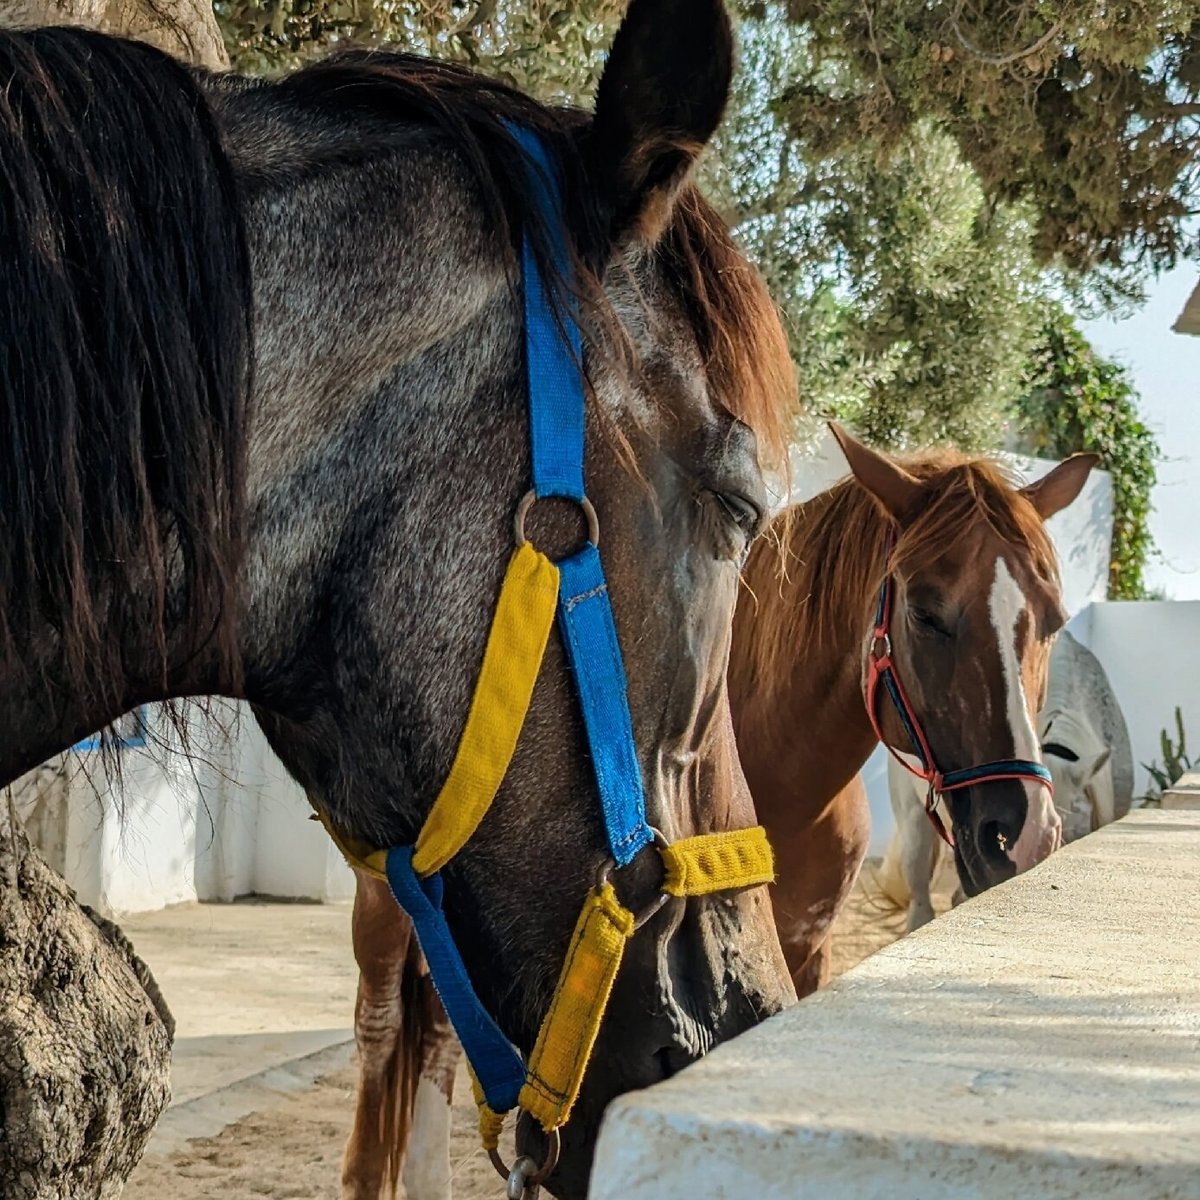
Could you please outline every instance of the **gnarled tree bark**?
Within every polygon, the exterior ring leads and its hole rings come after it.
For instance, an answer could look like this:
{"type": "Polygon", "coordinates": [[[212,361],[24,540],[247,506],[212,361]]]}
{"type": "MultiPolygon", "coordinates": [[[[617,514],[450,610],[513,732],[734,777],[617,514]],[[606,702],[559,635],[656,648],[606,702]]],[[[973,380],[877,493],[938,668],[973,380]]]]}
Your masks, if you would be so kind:
{"type": "Polygon", "coordinates": [[[209,0],[0,0],[0,27],[23,27],[52,24],[82,25],[148,42],[184,60],[214,69],[228,68],[229,61],[209,0]]]}
{"type": "Polygon", "coordinates": [[[33,850],[9,802],[0,800],[0,1195],[7,1200],[101,1200],[119,1196],[170,1096],[169,1071],[173,1024],[149,972],[116,927],[79,906],[69,888],[33,850]]]}

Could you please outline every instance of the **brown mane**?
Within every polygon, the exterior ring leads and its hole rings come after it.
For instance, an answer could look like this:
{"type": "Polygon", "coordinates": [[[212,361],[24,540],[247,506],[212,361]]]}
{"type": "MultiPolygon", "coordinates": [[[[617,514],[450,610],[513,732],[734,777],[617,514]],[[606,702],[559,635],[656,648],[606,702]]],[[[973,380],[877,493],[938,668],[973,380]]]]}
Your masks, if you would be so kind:
{"type": "Polygon", "coordinates": [[[786,476],[796,395],[795,372],[778,310],[762,278],[738,248],[723,221],[695,187],[689,186],[678,200],[661,251],[678,295],[682,298],[705,357],[710,386],[723,406],[757,434],[762,464],[786,476]]]}
{"type": "MultiPolygon", "coordinates": [[[[748,672],[756,690],[768,691],[784,680],[797,658],[816,656],[820,646],[865,636],[864,615],[885,574],[884,549],[889,519],[869,492],[851,475],[829,490],[777,516],[767,536],[754,545],[744,574],[751,593],[740,602],[756,604],[754,639],[749,639],[739,671],[748,672]]],[[[994,460],[940,450],[895,459],[928,487],[928,502],[897,539],[886,569],[901,572],[917,563],[935,563],[975,521],[985,521],[1000,538],[1030,555],[1037,574],[1058,585],[1058,559],[1040,516],[1018,490],[1011,472],[994,460]]]]}

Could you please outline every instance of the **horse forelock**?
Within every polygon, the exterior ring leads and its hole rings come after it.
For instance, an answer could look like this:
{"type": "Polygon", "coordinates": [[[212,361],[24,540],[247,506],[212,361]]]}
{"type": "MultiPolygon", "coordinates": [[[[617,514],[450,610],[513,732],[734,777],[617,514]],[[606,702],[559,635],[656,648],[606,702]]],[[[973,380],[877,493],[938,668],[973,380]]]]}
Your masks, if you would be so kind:
{"type": "Polygon", "coordinates": [[[0,414],[0,666],[26,668],[49,644],[66,675],[44,681],[65,692],[80,689],[102,707],[120,698],[124,670],[114,622],[137,619],[165,678],[168,624],[187,633],[170,651],[190,655],[209,645],[233,663],[236,576],[242,551],[245,414],[250,357],[249,267],[234,177],[195,79],[179,64],[150,47],[69,28],[0,34],[0,161],[5,172],[0,201],[6,260],[0,273],[0,414]]]}
{"type": "Polygon", "coordinates": [[[1059,568],[1056,552],[1043,522],[1031,503],[1020,493],[1014,474],[1001,463],[985,457],[969,457],[953,451],[935,451],[910,459],[900,459],[905,468],[925,485],[929,498],[916,516],[901,530],[891,557],[891,568],[902,572],[937,562],[978,522],[982,522],[1029,566],[1035,575],[1051,586],[1059,586],[1059,568]]]}

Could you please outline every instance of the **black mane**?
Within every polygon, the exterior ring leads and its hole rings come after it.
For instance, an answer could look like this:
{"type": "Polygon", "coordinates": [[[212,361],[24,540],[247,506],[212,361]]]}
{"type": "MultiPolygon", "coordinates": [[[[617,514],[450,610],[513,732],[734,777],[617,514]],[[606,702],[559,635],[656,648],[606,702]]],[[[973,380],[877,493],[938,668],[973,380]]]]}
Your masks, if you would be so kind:
{"type": "Polygon", "coordinates": [[[196,75],[153,48],[72,28],[0,34],[0,246],[0,576],[0,661],[22,662],[28,631],[48,622],[55,627],[70,678],[50,681],[102,699],[124,676],[112,632],[136,594],[166,667],[166,623],[190,630],[188,653],[213,642],[232,654],[236,578],[243,541],[244,441],[250,355],[250,273],[235,181],[196,75]]]}

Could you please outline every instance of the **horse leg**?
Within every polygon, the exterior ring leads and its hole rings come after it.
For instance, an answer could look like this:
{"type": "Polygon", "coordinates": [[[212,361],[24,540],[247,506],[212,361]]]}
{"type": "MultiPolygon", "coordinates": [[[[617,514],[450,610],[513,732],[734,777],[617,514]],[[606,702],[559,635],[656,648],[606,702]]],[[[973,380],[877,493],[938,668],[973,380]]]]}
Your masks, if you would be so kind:
{"type": "Polygon", "coordinates": [[[412,1132],[403,1177],[408,1200],[451,1200],[450,1140],[453,1093],[456,1073],[462,1050],[434,988],[424,963],[414,944],[406,970],[419,974],[421,991],[419,1006],[422,1016],[421,1066],[416,1088],[412,1132]]]}
{"type": "Polygon", "coordinates": [[[405,966],[415,945],[412,927],[395,902],[385,883],[356,872],[356,890],[352,924],[354,953],[360,974],[355,1012],[355,1034],[359,1057],[359,1079],[354,1124],[343,1155],[342,1200],[390,1200],[395,1196],[408,1137],[417,1072],[419,1045],[413,1046],[413,1015],[406,1010],[405,966]]]}
{"type": "Polygon", "coordinates": [[[823,939],[799,968],[793,972],[793,981],[799,999],[812,994],[828,983],[831,977],[832,957],[832,943],[828,931],[823,939]]]}
{"type": "Polygon", "coordinates": [[[909,784],[908,789],[911,794],[911,802],[893,805],[900,839],[900,865],[910,894],[907,929],[910,933],[932,921],[935,915],[931,897],[931,882],[937,860],[935,831],[924,810],[924,804],[915,788],[909,784]]]}
{"type": "Polygon", "coordinates": [[[865,789],[857,776],[829,804],[819,818],[786,845],[778,847],[781,871],[773,896],[778,933],[800,999],[828,983],[831,963],[830,928],[855,884],[869,844],[870,818],[865,789]]]}

